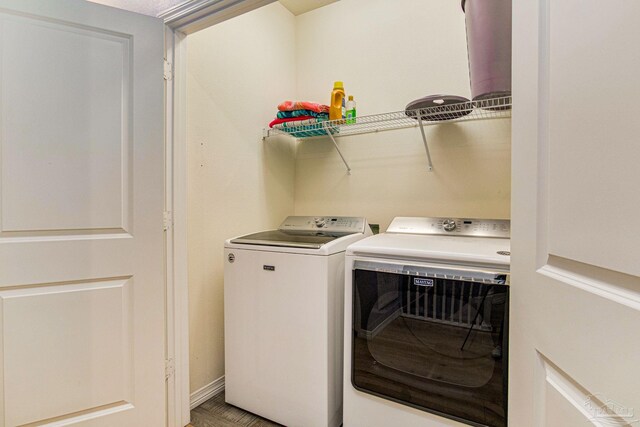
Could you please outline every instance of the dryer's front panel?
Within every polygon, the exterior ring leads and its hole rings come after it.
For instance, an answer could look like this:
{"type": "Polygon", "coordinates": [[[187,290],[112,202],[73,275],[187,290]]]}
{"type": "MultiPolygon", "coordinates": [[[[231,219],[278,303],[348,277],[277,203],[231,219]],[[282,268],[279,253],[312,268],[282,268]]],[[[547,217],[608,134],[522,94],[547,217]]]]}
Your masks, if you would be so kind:
{"type": "Polygon", "coordinates": [[[357,264],[353,272],[351,381],[355,389],[472,425],[499,427],[506,426],[508,290],[506,274],[500,273],[441,270],[423,267],[382,265],[378,269],[374,264],[357,264]]]}

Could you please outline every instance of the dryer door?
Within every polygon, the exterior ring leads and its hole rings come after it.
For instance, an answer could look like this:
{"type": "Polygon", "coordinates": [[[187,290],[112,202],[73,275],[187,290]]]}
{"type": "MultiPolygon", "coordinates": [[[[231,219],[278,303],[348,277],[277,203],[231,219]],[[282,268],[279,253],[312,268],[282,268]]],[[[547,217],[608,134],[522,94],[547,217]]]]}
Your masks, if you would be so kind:
{"type": "Polygon", "coordinates": [[[417,266],[396,266],[395,271],[386,264],[381,268],[371,265],[357,264],[354,271],[353,310],[352,383],[356,389],[423,410],[473,425],[500,427],[506,426],[507,391],[508,305],[509,286],[505,285],[507,273],[475,272],[417,266]]]}

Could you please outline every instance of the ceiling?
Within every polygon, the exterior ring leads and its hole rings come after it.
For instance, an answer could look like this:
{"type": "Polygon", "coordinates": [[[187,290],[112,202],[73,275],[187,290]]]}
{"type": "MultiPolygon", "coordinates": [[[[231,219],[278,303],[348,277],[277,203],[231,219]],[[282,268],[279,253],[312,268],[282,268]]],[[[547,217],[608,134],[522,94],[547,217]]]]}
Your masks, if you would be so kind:
{"type": "Polygon", "coordinates": [[[156,16],[160,15],[163,12],[179,4],[189,2],[184,0],[87,0],[92,2],[114,7],[122,9],[147,15],[156,16]]]}
{"type": "Polygon", "coordinates": [[[339,0],[279,0],[280,3],[290,11],[293,15],[299,15],[307,12],[338,1],[339,0]]]}
{"type": "MultiPolygon", "coordinates": [[[[93,2],[147,15],[156,16],[179,4],[192,2],[195,0],[87,0],[93,2]]],[[[279,0],[281,4],[289,10],[293,15],[299,15],[337,1],[339,0],[279,0]]]]}

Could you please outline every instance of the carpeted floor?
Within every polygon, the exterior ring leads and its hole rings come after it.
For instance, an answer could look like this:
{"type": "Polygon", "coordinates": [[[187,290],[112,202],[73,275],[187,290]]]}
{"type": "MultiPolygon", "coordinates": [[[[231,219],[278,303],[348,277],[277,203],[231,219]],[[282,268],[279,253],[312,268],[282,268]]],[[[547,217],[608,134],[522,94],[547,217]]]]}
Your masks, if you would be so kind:
{"type": "Polygon", "coordinates": [[[224,392],[215,396],[206,402],[191,411],[191,427],[278,427],[280,425],[225,403],[224,392]]]}

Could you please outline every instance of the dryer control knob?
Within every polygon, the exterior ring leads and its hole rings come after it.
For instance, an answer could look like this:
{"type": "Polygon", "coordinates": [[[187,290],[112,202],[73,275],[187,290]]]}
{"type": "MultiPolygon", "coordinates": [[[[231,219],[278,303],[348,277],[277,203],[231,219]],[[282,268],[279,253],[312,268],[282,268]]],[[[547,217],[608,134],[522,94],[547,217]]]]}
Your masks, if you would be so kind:
{"type": "Polygon", "coordinates": [[[456,224],[455,220],[451,219],[447,219],[443,221],[443,229],[446,231],[452,231],[456,228],[456,224]]]}

